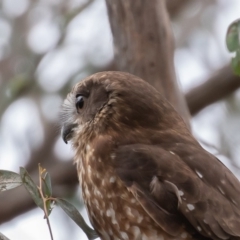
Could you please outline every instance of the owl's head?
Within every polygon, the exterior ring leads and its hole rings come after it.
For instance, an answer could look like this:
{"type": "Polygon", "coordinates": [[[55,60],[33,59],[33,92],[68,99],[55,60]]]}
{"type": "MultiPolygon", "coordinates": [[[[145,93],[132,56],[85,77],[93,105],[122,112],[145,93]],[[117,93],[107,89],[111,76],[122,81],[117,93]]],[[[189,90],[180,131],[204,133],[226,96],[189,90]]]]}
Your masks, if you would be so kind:
{"type": "Polygon", "coordinates": [[[61,113],[62,129],[62,134],[63,140],[67,143],[72,137],[77,129],[79,132],[86,127],[90,128],[94,131],[101,133],[110,129],[114,131],[120,131],[124,128],[125,130],[130,131],[135,128],[143,128],[157,129],[168,126],[171,127],[180,119],[169,103],[151,86],[146,82],[135,76],[127,73],[119,72],[100,72],[102,73],[97,73],[83,80],[74,87],[65,100],[63,104],[61,113]]]}

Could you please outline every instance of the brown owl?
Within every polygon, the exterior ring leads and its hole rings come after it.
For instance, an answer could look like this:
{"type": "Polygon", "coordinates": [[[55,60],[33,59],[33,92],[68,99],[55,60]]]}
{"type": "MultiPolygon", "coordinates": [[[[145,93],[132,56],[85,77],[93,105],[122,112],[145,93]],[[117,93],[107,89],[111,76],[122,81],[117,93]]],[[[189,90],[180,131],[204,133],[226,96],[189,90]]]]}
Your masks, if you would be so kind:
{"type": "Polygon", "coordinates": [[[130,74],[121,72],[101,72],[93,75],[78,83],[68,95],[64,102],[61,117],[63,126],[62,131],[62,137],[65,142],[71,141],[75,152],[75,161],[84,200],[91,222],[102,240],[155,240],[212,239],[216,240],[225,239],[240,239],[240,184],[237,178],[215,157],[203,149],[194,138],[179,115],[161,94],[146,82],[139,78],[130,74]]]}

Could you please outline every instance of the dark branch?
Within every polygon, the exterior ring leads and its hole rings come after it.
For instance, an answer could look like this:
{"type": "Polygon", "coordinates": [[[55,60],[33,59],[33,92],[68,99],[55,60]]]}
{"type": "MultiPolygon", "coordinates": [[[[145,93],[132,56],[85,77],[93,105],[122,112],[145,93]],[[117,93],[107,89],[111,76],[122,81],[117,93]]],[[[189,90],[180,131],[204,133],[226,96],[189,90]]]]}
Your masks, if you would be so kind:
{"type": "Polygon", "coordinates": [[[209,79],[207,81],[191,90],[186,94],[186,99],[191,115],[194,115],[207,106],[213,103],[222,99],[232,93],[237,89],[240,87],[240,77],[233,74],[232,70],[230,66],[226,66],[221,69],[209,79]]]}

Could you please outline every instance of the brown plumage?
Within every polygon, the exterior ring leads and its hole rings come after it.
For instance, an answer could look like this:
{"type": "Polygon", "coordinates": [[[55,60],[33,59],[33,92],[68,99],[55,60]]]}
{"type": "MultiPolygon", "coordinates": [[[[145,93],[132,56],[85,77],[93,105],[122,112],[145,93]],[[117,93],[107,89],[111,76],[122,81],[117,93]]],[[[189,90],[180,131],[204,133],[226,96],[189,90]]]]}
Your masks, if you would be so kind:
{"type": "Polygon", "coordinates": [[[64,102],[62,114],[63,128],[62,134],[65,143],[70,139],[75,150],[75,158],[84,201],[87,208],[90,220],[101,239],[107,240],[118,239],[129,240],[212,239],[218,240],[227,239],[240,239],[240,184],[236,177],[215,157],[203,149],[193,137],[176,111],[154,88],[144,81],[130,74],[119,72],[103,72],[92,75],[75,86],[64,102]]]}

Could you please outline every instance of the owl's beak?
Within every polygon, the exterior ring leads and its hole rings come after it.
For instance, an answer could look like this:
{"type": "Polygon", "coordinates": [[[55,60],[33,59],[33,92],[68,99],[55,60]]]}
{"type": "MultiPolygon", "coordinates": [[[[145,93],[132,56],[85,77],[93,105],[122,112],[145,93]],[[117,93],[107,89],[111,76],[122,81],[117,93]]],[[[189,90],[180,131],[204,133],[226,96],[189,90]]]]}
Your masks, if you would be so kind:
{"type": "Polygon", "coordinates": [[[61,130],[61,134],[63,141],[67,144],[70,139],[71,139],[73,134],[73,129],[78,125],[76,124],[64,124],[61,130]]]}

